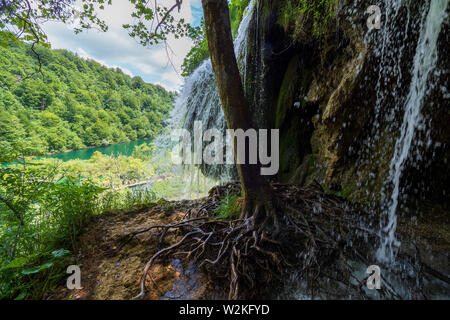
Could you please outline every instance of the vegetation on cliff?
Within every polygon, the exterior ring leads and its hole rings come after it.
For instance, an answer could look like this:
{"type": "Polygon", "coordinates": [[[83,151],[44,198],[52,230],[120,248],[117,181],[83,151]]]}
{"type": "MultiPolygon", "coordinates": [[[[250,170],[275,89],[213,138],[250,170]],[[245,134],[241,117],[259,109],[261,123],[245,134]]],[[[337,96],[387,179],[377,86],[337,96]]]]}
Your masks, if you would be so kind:
{"type": "Polygon", "coordinates": [[[286,32],[290,34],[292,38],[298,41],[303,41],[307,39],[312,40],[321,37],[325,34],[330,32],[334,27],[333,20],[336,16],[337,0],[322,0],[318,1],[300,0],[302,1],[287,0],[279,7],[278,18],[280,25],[282,25],[286,32]]]}
{"type": "Polygon", "coordinates": [[[168,92],[160,86],[146,83],[139,77],[131,77],[125,74],[119,69],[109,69],[92,60],[85,60],[65,50],[53,50],[38,46],[32,50],[31,45],[10,41],[7,47],[0,47],[0,144],[8,146],[22,145],[25,155],[35,155],[143,139],[155,138],[161,131],[172,107],[173,93],[168,92]]]}

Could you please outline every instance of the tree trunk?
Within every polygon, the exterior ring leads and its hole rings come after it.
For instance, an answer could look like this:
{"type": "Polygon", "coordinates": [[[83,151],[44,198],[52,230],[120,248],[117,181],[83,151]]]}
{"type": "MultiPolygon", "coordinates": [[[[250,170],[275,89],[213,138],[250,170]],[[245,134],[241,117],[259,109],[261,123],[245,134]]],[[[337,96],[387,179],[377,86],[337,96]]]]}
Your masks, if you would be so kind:
{"type": "MultiPolygon", "coordinates": [[[[202,2],[206,25],[206,30],[209,49],[213,69],[217,83],[220,97],[228,128],[233,130],[240,129],[246,130],[253,128],[250,114],[249,105],[244,93],[242,82],[237,63],[234,49],[229,16],[229,10],[227,0],[202,0],[202,2]]],[[[240,164],[235,161],[240,179],[243,195],[245,200],[245,204],[243,210],[247,215],[253,206],[272,201],[269,183],[264,176],[261,176],[260,169],[260,165],[240,164]]],[[[237,144],[234,140],[235,160],[237,153],[237,144]]],[[[246,154],[248,155],[249,146],[246,142],[246,154]]]]}

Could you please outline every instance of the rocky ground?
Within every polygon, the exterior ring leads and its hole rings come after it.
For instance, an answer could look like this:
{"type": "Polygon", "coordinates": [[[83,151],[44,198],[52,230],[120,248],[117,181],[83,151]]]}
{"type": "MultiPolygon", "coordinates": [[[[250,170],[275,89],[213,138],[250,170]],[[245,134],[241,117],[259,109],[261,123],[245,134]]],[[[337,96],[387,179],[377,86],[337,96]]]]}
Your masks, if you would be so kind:
{"type": "MultiPolygon", "coordinates": [[[[162,201],[154,207],[130,213],[102,216],[90,225],[80,238],[79,243],[80,248],[78,257],[81,263],[83,289],[71,291],[62,286],[48,296],[48,299],[101,300],[124,300],[131,299],[139,293],[139,284],[144,267],[152,255],[156,252],[159,238],[155,233],[143,233],[124,245],[123,236],[130,232],[156,225],[162,225],[176,222],[181,220],[187,210],[199,203],[197,201],[169,202],[162,201]]],[[[151,271],[152,279],[147,284],[150,293],[145,299],[199,299],[207,297],[211,290],[206,277],[193,267],[186,266],[175,258],[155,264],[151,271]]],[[[181,236],[178,232],[172,232],[166,239],[164,246],[168,246],[180,240],[181,236]]]]}

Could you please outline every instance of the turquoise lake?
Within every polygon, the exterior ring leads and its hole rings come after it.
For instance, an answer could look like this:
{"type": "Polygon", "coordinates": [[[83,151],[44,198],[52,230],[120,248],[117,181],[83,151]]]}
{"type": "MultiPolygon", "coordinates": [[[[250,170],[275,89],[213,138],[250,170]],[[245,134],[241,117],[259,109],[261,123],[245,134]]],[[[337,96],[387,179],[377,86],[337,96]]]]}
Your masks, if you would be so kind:
{"type": "Polygon", "coordinates": [[[147,144],[151,142],[151,140],[140,140],[124,143],[111,145],[103,147],[92,148],[88,149],[77,150],[65,153],[62,153],[51,155],[37,157],[40,159],[47,158],[57,158],[66,161],[77,159],[84,160],[90,159],[95,152],[98,151],[106,155],[115,155],[119,154],[125,156],[131,156],[136,146],[139,146],[143,144],[147,144]]]}

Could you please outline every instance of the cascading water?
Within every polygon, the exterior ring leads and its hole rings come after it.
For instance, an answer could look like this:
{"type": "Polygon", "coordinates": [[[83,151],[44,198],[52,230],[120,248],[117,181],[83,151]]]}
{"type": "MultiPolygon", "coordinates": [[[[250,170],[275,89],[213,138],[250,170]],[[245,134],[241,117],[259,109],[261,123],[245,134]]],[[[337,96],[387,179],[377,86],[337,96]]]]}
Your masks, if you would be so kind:
{"type": "MultiPolygon", "coordinates": [[[[186,80],[184,86],[178,98],[176,99],[174,109],[172,113],[169,127],[174,128],[184,128],[192,132],[194,131],[194,122],[201,121],[203,130],[214,128],[224,133],[226,128],[226,123],[222,109],[216,82],[210,59],[206,59],[186,80]]],[[[248,32],[249,25],[255,10],[256,0],[252,0],[245,10],[234,42],[235,52],[243,80],[246,74],[246,68],[248,32]]],[[[208,176],[216,177],[222,182],[226,182],[232,180],[234,170],[234,166],[228,165],[210,165],[205,170],[208,176]]]]}
{"type": "MultiPolygon", "coordinates": [[[[374,120],[371,124],[370,133],[360,152],[367,156],[373,168],[375,163],[380,164],[381,154],[392,152],[392,145],[387,138],[395,134],[395,147],[390,163],[388,177],[382,190],[385,194],[380,203],[384,212],[379,227],[372,225],[372,219],[361,218],[360,225],[362,229],[372,232],[380,237],[380,245],[369,243],[369,260],[382,266],[382,286],[391,288],[400,299],[414,299],[416,286],[429,292],[428,298],[437,299],[448,298],[449,290],[447,285],[439,280],[424,277],[423,273],[411,262],[397,255],[400,244],[396,237],[397,223],[402,193],[402,176],[407,165],[414,161],[413,155],[421,155],[417,147],[422,145],[417,141],[420,137],[419,132],[425,127],[422,112],[435,85],[432,80],[438,60],[438,40],[444,22],[448,14],[448,0],[431,0],[416,2],[401,0],[382,0],[374,2],[383,8],[382,30],[367,31],[364,39],[365,45],[375,58],[368,60],[376,65],[376,75],[374,120]]],[[[325,280],[318,285],[324,289],[325,295],[311,294],[310,289],[304,280],[293,274],[291,279],[287,279],[285,291],[278,297],[282,299],[307,299],[352,298],[348,292],[348,288],[329,280],[325,280]],[[329,294],[336,291],[334,297],[329,294]]],[[[366,271],[368,264],[355,261],[348,261],[354,271],[351,276],[363,283],[367,277],[366,271]]],[[[367,296],[377,299],[382,297],[374,290],[368,290],[364,287],[367,296]]],[[[355,14],[354,7],[346,8],[347,12],[355,14]]],[[[377,173],[370,172],[366,183],[377,173]]],[[[367,194],[375,199],[379,196],[367,194]]],[[[430,134],[424,132],[428,139],[430,134]]],[[[424,145],[431,144],[426,141],[424,145]]]]}
{"type": "Polygon", "coordinates": [[[448,4],[448,0],[431,0],[428,13],[425,20],[422,24],[413,64],[412,78],[409,91],[404,109],[404,116],[400,131],[400,136],[397,141],[394,154],[390,164],[390,172],[389,181],[393,184],[393,189],[387,210],[388,220],[387,224],[383,229],[384,234],[381,246],[377,253],[378,259],[383,262],[393,263],[395,259],[395,248],[399,246],[395,234],[397,226],[397,211],[399,203],[400,186],[400,182],[406,161],[408,158],[416,131],[421,121],[421,110],[424,100],[429,88],[428,78],[434,69],[438,58],[437,45],[437,40],[440,33],[442,24],[445,17],[448,4]]]}

